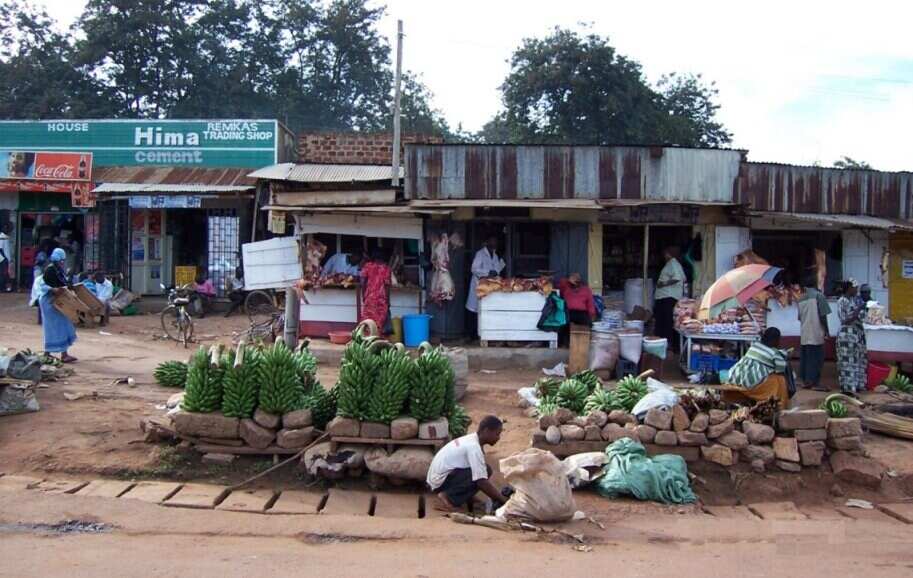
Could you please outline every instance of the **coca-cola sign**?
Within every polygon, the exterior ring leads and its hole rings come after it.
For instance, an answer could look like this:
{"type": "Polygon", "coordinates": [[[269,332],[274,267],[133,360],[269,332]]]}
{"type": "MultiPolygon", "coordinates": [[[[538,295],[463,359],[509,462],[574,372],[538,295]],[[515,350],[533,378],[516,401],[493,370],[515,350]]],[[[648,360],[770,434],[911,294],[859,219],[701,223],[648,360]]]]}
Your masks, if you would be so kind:
{"type": "Polygon", "coordinates": [[[15,179],[23,179],[47,181],[90,181],[92,172],[92,153],[52,152],[14,151],[0,151],[0,178],[15,179]]]}

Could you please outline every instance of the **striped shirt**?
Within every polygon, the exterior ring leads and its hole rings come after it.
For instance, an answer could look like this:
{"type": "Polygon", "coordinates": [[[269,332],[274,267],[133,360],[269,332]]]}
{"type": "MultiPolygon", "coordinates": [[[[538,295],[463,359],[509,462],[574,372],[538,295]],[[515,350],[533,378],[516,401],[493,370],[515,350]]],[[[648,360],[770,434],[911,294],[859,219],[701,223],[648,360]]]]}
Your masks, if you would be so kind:
{"type": "Polygon", "coordinates": [[[786,354],[781,350],[772,348],[760,343],[754,343],[742,358],[731,368],[727,382],[748,389],[756,387],[774,373],[785,373],[787,366],[786,354]]]}

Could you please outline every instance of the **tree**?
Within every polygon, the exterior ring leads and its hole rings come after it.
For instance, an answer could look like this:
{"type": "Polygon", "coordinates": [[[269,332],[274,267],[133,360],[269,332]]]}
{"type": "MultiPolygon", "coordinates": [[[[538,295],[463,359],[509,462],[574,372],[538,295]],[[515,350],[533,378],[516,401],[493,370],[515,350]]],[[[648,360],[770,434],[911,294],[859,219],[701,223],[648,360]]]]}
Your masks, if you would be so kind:
{"type": "Polygon", "coordinates": [[[105,115],[109,109],[102,87],[74,64],[71,37],[56,30],[55,21],[44,11],[20,0],[7,0],[0,4],[0,118],[16,119],[90,116],[105,115]]]}
{"type": "Polygon", "coordinates": [[[864,161],[859,161],[847,156],[843,156],[832,164],[834,168],[845,169],[873,170],[873,167],[868,163],[864,161]]]}
{"type": "MultiPolygon", "coordinates": [[[[441,111],[432,108],[431,103],[433,97],[429,89],[423,84],[418,76],[410,73],[404,73],[402,79],[401,112],[401,128],[404,133],[426,134],[440,136],[449,136],[453,134],[441,111]]],[[[392,129],[392,114],[386,128],[392,129]]]]}
{"type": "Polygon", "coordinates": [[[657,88],[650,87],[643,74],[640,64],[617,53],[605,38],[592,34],[584,36],[569,30],[557,28],[544,39],[526,39],[511,57],[509,74],[500,88],[504,110],[483,127],[480,135],[487,141],[534,143],[639,144],[670,143],[686,146],[715,146],[729,142],[732,136],[713,118],[719,106],[714,103],[716,88],[702,84],[700,77],[671,75],[663,78],[657,88]]]}

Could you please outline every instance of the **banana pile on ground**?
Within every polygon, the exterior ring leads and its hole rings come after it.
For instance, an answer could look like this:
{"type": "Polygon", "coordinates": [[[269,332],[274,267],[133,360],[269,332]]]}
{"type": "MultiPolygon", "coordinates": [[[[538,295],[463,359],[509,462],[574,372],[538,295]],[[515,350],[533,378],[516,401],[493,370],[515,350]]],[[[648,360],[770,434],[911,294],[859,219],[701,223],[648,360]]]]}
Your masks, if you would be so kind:
{"type": "Polygon", "coordinates": [[[587,414],[599,410],[607,413],[616,410],[631,411],[636,404],[647,392],[646,383],[635,376],[628,376],[619,381],[615,389],[606,389],[596,374],[591,371],[583,371],[563,380],[552,378],[542,378],[535,385],[540,400],[538,411],[539,415],[552,415],[560,408],[568,409],[575,414],[587,414]]]}

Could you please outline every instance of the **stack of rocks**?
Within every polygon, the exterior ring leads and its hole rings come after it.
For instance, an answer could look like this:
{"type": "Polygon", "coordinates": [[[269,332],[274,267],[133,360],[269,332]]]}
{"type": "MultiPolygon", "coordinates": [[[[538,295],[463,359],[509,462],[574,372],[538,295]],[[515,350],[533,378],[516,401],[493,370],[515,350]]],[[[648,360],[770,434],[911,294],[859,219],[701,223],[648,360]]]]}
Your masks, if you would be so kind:
{"type": "Polygon", "coordinates": [[[172,423],[176,433],[194,444],[207,446],[246,447],[264,451],[264,453],[274,453],[276,448],[291,450],[302,448],[310,444],[314,440],[318,433],[312,424],[312,415],[309,409],[299,410],[280,415],[269,414],[257,408],[252,418],[239,419],[225,416],[218,413],[202,413],[179,411],[172,416],[172,423]]]}
{"type": "Polygon", "coordinates": [[[829,419],[826,410],[806,410],[800,411],[779,412],[777,421],[778,435],[774,441],[774,448],[777,468],[790,472],[800,472],[803,466],[810,467],[820,467],[825,457],[826,446],[824,441],[827,437],[827,427],[829,419]]]}
{"type": "Polygon", "coordinates": [[[404,441],[416,439],[425,440],[445,440],[449,438],[449,426],[448,421],[444,416],[435,420],[419,423],[415,418],[404,416],[396,418],[389,424],[375,422],[361,421],[355,419],[338,416],[327,424],[326,430],[331,439],[338,438],[363,438],[367,440],[390,441],[404,441]]]}

